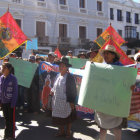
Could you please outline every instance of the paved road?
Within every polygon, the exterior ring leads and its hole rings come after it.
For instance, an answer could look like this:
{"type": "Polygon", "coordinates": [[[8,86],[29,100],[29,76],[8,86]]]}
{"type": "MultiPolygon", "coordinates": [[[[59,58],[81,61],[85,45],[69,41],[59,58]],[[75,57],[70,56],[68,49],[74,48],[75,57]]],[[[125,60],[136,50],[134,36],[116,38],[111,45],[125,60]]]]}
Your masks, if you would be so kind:
{"type": "MultiPolygon", "coordinates": [[[[16,135],[17,140],[66,140],[66,138],[57,138],[56,139],[55,134],[57,131],[57,127],[54,127],[51,123],[51,118],[47,117],[45,113],[36,114],[36,115],[32,113],[21,113],[16,116],[17,123],[16,121],[17,126],[16,135]]],[[[72,129],[73,133],[73,137],[70,138],[70,140],[96,140],[98,139],[99,129],[94,123],[95,122],[87,119],[79,119],[73,123],[72,129]]],[[[132,129],[124,129],[122,132],[122,140],[140,140],[140,133],[136,131],[138,130],[132,129]]],[[[0,113],[0,140],[3,136],[4,130],[4,121],[1,110],[0,113]]],[[[113,140],[113,138],[114,138],[112,133],[108,131],[107,140],[113,140]]]]}

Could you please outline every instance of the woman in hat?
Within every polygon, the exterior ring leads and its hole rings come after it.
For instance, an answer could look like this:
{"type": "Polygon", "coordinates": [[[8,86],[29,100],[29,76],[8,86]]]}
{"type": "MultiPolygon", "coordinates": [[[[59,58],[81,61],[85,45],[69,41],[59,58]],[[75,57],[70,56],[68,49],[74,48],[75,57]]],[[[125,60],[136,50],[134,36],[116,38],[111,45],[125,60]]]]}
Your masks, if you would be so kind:
{"type": "Polygon", "coordinates": [[[84,52],[80,52],[82,53],[79,53],[77,57],[82,59],[86,59],[86,54],[84,52]]]}
{"type": "MultiPolygon", "coordinates": [[[[106,134],[108,129],[113,131],[113,132],[115,136],[115,140],[121,140],[121,129],[122,127],[126,127],[126,123],[124,124],[123,118],[119,117],[112,116],[104,113],[95,111],[95,120],[98,125],[100,129],[100,140],[105,140],[106,138],[106,134]]],[[[119,62],[120,56],[117,52],[114,46],[110,45],[107,45],[105,49],[104,50],[100,50],[100,54],[102,55],[104,59],[107,64],[116,65],[122,66],[121,62],[119,62]]]]}
{"type": "Polygon", "coordinates": [[[65,136],[65,134],[67,138],[71,136],[71,123],[76,119],[76,115],[73,114],[77,113],[75,111],[75,106],[74,104],[76,99],[77,93],[76,89],[76,85],[74,77],[68,72],[68,68],[71,67],[71,64],[69,64],[69,60],[65,57],[63,57],[59,63],[59,68],[60,74],[58,74],[54,83],[54,85],[51,91],[53,95],[52,102],[52,117],[53,123],[59,127],[59,132],[55,135],[58,136],[65,136]],[[66,133],[65,132],[64,128],[65,124],[67,126],[66,133]]]}
{"type": "Polygon", "coordinates": [[[15,76],[13,75],[14,73],[14,69],[12,65],[10,63],[6,62],[2,64],[2,71],[3,75],[0,78],[0,102],[3,112],[5,120],[5,124],[6,124],[4,135],[4,139],[9,140],[14,140],[15,138],[15,107],[18,93],[18,89],[17,80],[15,76]]]}

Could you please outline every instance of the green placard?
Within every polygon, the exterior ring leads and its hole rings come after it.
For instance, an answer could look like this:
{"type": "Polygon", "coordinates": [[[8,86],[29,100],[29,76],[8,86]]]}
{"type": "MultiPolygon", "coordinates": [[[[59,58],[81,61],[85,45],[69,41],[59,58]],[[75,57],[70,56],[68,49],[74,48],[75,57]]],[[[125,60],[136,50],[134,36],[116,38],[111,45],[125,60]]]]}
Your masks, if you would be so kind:
{"type": "Polygon", "coordinates": [[[129,115],[131,98],[131,92],[130,87],[135,84],[137,72],[137,69],[133,68],[124,67],[112,65],[96,63],[87,62],[86,64],[85,73],[82,80],[79,97],[78,104],[92,109],[96,109],[97,111],[105,113],[111,115],[121,117],[126,117],[129,115]]]}
{"type": "Polygon", "coordinates": [[[20,59],[10,58],[9,62],[13,65],[15,71],[15,75],[18,81],[18,85],[21,85],[28,88],[30,87],[32,80],[38,65],[34,63],[29,63],[31,62],[25,61],[20,59]]]}
{"type": "Polygon", "coordinates": [[[85,65],[88,60],[86,59],[75,58],[71,58],[67,57],[69,60],[69,62],[72,66],[72,68],[76,68],[79,69],[85,66],[85,65]]]}

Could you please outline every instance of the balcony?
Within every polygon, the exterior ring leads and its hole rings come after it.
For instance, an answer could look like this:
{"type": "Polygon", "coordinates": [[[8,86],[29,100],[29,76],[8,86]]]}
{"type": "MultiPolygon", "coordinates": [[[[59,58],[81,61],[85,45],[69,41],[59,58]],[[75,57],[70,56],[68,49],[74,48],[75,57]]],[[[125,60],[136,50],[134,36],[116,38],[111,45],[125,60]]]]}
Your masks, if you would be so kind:
{"type": "Polygon", "coordinates": [[[46,2],[44,1],[38,1],[37,4],[37,6],[42,7],[46,7],[46,2]]]}
{"type": "Polygon", "coordinates": [[[68,37],[58,37],[58,41],[60,45],[70,45],[70,38],[68,37]]]}
{"type": "Polygon", "coordinates": [[[59,8],[61,10],[68,11],[68,6],[66,5],[60,5],[59,8]]]}
{"type": "Polygon", "coordinates": [[[12,0],[12,2],[16,3],[20,3],[18,4],[22,3],[22,0],[12,0]]]}
{"type": "Polygon", "coordinates": [[[37,36],[38,40],[38,45],[41,46],[47,46],[49,43],[49,36],[37,36]]]}
{"type": "Polygon", "coordinates": [[[87,9],[83,8],[78,9],[80,10],[80,13],[86,14],[87,13],[87,9]]]}
{"type": "Polygon", "coordinates": [[[83,48],[84,47],[88,44],[90,40],[88,39],[82,38],[78,38],[78,43],[79,47],[83,48]]]}
{"type": "Polygon", "coordinates": [[[101,11],[97,11],[97,16],[104,16],[104,13],[101,11]]]}

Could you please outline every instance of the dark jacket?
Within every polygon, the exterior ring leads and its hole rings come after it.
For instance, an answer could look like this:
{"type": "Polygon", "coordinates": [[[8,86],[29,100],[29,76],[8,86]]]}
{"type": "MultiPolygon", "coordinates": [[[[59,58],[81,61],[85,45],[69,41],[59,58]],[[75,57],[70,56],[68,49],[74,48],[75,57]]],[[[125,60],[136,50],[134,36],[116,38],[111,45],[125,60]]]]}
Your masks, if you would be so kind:
{"type": "Polygon", "coordinates": [[[76,83],[74,77],[74,76],[69,73],[67,74],[66,83],[66,92],[67,102],[74,103],[76,102],[77,92],[76,87],[76,83]]]}

